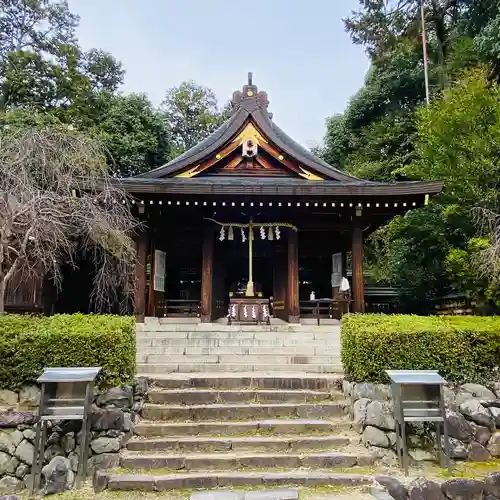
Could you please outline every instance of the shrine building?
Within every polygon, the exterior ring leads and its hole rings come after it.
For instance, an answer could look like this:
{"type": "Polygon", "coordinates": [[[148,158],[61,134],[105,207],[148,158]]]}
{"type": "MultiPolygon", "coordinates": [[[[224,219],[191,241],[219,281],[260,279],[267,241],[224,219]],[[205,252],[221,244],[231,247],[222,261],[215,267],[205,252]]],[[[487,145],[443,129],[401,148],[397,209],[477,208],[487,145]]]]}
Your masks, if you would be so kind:
{"type": "Polygon", "coordinates": [[[132,178],[121,179],[123,186],[134,198],[133,212],[143,223],[144,230],[137,236],[138,262],[136,269],[137,290],[135,300],[135,314],[140,322],[146,316],[199,316],[202,322],[211,322],[227,317],[234,321],[268,321],[269,315],[294,324],[320,307],[322,313],[332,316],[347,310],[363,312],[365,308],[363,269],[363,240],[372,232],[396,215],[423,205],[442,189],[442,182],[371,182],[350,176],[315,156],[288,136],[275,122],[268,109],[268,96],[254,85],[250,73],[247,85],[232,95],[232,116],[207,138],[166,165],[132,178]],[[351,269],[349,293],[345,289],[346,267],[351,269]]]}
{"type": "MultiPolygon", "coordinates": [[[[268,322],[273,318],[295,323],[308,316],[338,318],[346,311],[363,312],[365,308],[365,283],[363,275],[363,242],[369,234],[395,216],[427,203],[430,197],[442,189],[443,182],[373,182],[355,178],[328,164],[294,141],[275,123],[269,111],[267,94],[254,86],[250,73],[247,85],[233,94],[231,117],[207,138],[169,163],[144,174],[118,181],[131,196],[133,213],[142,223],[137,239],[136,291],[132,307],[139,322],[147,316],[165,317],[192,316],[203,322],[213,322],[225,318],[230,322],[268,322]]],[[[58,292],[42,277],[25,282],[10,280],[6,295],[6,309],[11,312],[88,313],[95,271],[85,259],[64,270],[63,288],[58,292]]]]}

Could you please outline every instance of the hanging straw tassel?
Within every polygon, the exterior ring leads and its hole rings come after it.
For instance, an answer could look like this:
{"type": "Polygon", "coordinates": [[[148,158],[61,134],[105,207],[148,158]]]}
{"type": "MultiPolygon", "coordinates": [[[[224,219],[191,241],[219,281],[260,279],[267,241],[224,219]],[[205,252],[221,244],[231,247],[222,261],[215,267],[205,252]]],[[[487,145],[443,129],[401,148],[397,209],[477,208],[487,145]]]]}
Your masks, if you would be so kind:
{"type": "Polygon", "coordinates": [[[228,239],[229,241],[233,241],[234,239],[234,234],[233,227],[231,226],[229,226],[228,233],[228,239]]]}
{"type": "Polygon", "coordinates": [[[273,228],[270,226],[268,230],[268,240],[270,240],[270,241],[274,240],[274,237],[273,228]]]}

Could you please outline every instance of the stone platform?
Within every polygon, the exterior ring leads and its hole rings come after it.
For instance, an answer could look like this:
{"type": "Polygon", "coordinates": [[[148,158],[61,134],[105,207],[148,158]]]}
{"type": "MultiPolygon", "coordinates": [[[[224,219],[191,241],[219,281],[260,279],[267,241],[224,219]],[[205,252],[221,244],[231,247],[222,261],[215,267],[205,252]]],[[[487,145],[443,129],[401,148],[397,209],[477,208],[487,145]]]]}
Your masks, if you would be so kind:
{"type": "Polygon", "coordinates": [[[274,320],[271,325],[229,325],[222,323],[201,324],[196,318],[189,320],[171,320],[152,318],[146,318],[145,322],[137,325],[137,367],[139,375],[152,376],[175,372],[183,373],[200,372],[261,372],[342,373],[340,357],[340,327],[338,323],[322,325],[308,324],[294,325],[274,320]]]}

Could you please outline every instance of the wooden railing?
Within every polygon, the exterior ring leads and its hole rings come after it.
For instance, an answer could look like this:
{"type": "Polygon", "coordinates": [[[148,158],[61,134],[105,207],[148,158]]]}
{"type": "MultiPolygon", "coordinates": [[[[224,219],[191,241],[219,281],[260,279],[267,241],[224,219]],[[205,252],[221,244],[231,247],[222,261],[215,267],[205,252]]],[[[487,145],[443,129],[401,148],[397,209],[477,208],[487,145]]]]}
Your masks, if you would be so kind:
{"type": "Polygon", "coordinates": [[[158,302],[156,310],[158,316],[177,317],[199,317],[200,313],[201,304],[200,300],[188,299],[166,299],[158,302]]]}
{"type": "Polygon", "coordinates": [[[343,315],[349,312],[351,300],[339,298],[340,299],[321,299],[300,301],[300,313],[301,317],[313,317],[317,319],[318,325],[320,324],[320,319],[323,318],[341,319],[343,315]]]}

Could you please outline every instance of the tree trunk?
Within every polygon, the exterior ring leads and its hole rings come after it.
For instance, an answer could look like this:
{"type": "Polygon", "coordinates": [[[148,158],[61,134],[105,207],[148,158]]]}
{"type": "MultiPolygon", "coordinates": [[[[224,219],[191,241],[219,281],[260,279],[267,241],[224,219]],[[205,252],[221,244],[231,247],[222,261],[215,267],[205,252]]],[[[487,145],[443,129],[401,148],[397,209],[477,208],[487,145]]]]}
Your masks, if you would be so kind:
{"type": "Polygon", "coordinates": [[[432,18],[437,41],[438,75],[440,87],[442,89],[447,88],[449,84],[448,72],[446,67],[447,47],[447,34],[445,22],[445,10],[440,6],[436,0],[432,0],[432,18]]]}
{"type": "Polygon", "coordinates": [[[10,84],[6,82],[3,82],[5,83],[1,86],[0,93],[0,112],[5,112],[7,109],[8,103],[10,96],[10,84]]]}
{"type": "Polygon", "coordinates": [[[5,300],[6,288],[7,282],[6,284],[5,280],[0,283],[0,315],[5,314],[5,300]]]}

